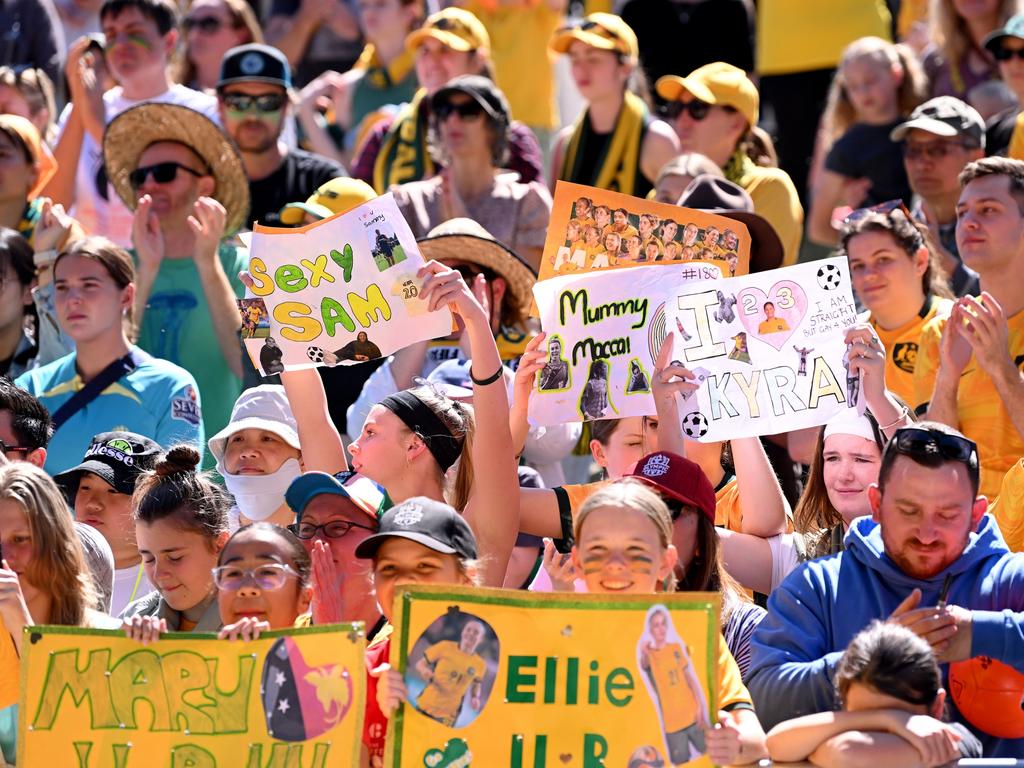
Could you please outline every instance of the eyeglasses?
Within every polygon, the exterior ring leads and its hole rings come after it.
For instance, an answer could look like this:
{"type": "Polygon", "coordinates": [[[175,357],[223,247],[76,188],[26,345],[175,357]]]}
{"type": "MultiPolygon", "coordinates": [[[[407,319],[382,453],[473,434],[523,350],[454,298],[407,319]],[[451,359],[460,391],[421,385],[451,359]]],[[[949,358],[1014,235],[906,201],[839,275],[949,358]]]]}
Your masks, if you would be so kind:
{"type": "Polygon", "coordinates": [[[36,449],[31,446],[8,445],[2,440],[0,440],[0,453],[5,455],[10,452],[18,452],[27,453],[36,449]]]}
{"type": "Polygon", "coordinates": [[[262,113],[272,113],[280,111],[286,103],[286,95],[279,93],[272,93],[255,96],[246,94],[230,92],[221,94],[222,101],[229,110],[239,112],[247,112],[254,111],[262,113]]]}
{"type": "Polygon", "coordinates": [[[204,16],[202,17],[187,17],[182,20],[182,28],[186,34],[194,28],[205,34],[214,34],[227,25],[227,22],[215,16],[204,16]]]}
{"type": "Polygon", "coordinates": [[[456,113],[463,120],[468,120],[477,118],[484,112],[483,107],[473,99],[465,102],[457,103],[446,101],[435,106],[435,112],[438,122],[442,123],[446,121],[451,114],[456,113]]]}
{"type": "Polygon", "coordinates": [[[993,55],[996,60],[1002,62],[1009,61],[1010,59],[1015,57],[1024,61],[1024,48],[1015,50],[1004,47],[1000,47],[993,51],[993,55]]]}
{"type": "Polygon", "coordinates": [[[977,447],[974,442],[964,437],[913,427],[906,427],[897,431],[885,450],[891,450],[927,462],[933,462],[940,457],[946,460],[964,463],[970,471],[973,480],[977,480],[979,473],[977,447]]]}
{"type": "Polygon", "coordinates": [[[945,158],[956,150],[975,148],[971,144],[960,142],[934,142],[926,144],[914,145],[903,143],[901,148],[904,159],[915,160],[926,158],[931,161],[937,161],[945,158]]]}
{"type": "Polygon", "coordinates": [[[848,214],[843,221],[844,224],[858,221],[871,214],[889,215],[896,211],[901,211],[908,220],[912,218],[910,213],[901,199],[895,199],[878,204],[873,206],[857,209],[848,214]]]}
{"type": "Polygon", "coordinates": [[[331,539],[341,539],[355,528],[375,533],[376,529],[370,526],[363,525],[349,521],[337,520],[321,525],[316,525],[305,522],[287,525],[287,529],[301,540],[313,540],[321,531],[324,538],[331,539]]]}
{"type": "Polygon", "coordinates": [[[688,112],[691,118],[696,121],[701,121],[705,119],[714,106],[719,106],[727,112],[736,112],[735,108],[728,105],[713,105],[696,99],[689,102],[673,101],[665,105],[662,110],[664,116],[672,120],[676,119],[684,112],[688,112]]]}
{"type": "Polygon", "coordinates": [[[212,569],[214,582],[218,589],[226,591],[237,591],[251,579],[261,591],[274,591],[282,588],[289,577],[298,578],[299,574],[287,564],[270,563],[250,569],[245,569],[235,566],[222,566],[212,569]]]}
{"type": "Polygon", "coordinates": [[[152,176],[155,182],[159,184],[168,184],[175,180],[179,169],[183,170],[196,177],[203,177],[205,173],[173,161],[169,161],[147,166],[143,166],[136,169],[129,174],[129,180],[132,187],[138,189],[145,183],[148,177],[152,176]]]}

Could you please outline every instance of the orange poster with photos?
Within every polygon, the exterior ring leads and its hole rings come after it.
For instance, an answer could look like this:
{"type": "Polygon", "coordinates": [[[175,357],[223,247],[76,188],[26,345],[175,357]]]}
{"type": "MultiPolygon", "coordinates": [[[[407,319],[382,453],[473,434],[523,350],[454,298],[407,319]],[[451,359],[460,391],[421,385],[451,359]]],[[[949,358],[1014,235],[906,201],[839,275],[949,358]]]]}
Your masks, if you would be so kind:
{"type": "Polygon", "coordinates": [[[716,266],[723,277],[749,274],[751,240],[749,231],[742,222],[718,215],[567,182],[559,181],[556,185],[550,223],[539,273],[539,280],[578,272],[629,267],[699,262],[716,266]]]}

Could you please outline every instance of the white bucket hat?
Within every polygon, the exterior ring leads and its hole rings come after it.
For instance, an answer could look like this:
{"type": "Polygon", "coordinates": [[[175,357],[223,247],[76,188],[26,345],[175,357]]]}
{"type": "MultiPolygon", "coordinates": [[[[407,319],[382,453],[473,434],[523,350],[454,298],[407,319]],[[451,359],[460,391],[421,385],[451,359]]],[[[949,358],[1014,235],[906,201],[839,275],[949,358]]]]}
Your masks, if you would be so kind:
{"type": "Polygon", "coordinates": [[[233,408],[229,424],[208,440],[209,449],[220,464],[223,458],[228,440],[234,434],[245,429],[260,429],[273,433],[295,449],[300,451],[300,446],[296,422],[282,385],[261,385],[244,391],[238,398],[233,408]]]}

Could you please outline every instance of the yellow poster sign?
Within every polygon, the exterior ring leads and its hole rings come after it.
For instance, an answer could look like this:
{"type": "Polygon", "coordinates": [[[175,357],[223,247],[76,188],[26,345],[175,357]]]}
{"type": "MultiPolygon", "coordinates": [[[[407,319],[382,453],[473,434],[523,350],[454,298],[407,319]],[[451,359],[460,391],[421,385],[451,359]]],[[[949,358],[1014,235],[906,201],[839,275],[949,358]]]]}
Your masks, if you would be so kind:
{"type": "Polygon", "coordinates": [[[719,696],[719,596],[710,592],[618,597],[420,586],[401,593],[389,663],[403,674],[409,699],[396,713],[390,727],[387,765],[396,768],[461,768],[472,765],[490,768],[592,768],[632,765],[711,765],[704,753],[704,727],[715,718],[719,696]]]}
{"type": "Polygon", "coordinates": [[[364,635],[362,623],[270,632],[253,642],[228,642],[209,634],[171,633],[148,647],[126,638],[122,632],[64,627],[34,627],[26,633],[22,669],[22,694],[19,715],[18,765],[83,768],[349,768],[358,763],[365,698],[364,635]]]}

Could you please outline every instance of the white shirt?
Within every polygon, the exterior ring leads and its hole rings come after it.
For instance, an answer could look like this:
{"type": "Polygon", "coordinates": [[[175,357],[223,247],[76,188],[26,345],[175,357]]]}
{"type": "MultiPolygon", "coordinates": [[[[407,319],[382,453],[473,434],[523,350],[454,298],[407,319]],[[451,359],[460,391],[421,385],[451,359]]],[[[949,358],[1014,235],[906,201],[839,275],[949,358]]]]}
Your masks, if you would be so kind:
{"type": "MultiPolygon", "coordinates": [[[[98,146],[92,135],[86,132],[83,141],[77,169],[75,185],[75,201],[70,213],[79,221],[89,234],[104,235],[122,247],[131,248],[132,211],[121,201],[113,187],[107,181],[105,200],[97,186],[97,176],[103,164],[102,148],[98,146]]],[[[114,87],[103,95],[106,125],[122,112],[142,102],[170,103],[186,106],[202,113],[219,125],[219,121],[216,98],[175,83],[168,91],[149,99],[135,100],[124,98],[121,87],[114,87]]],[[[67,107],[61,117],[59,130],[62,135],[69,113],[67,107]]]]}
{"type": "Polygon", "coordinates": [[[111,610],[111,615],[118,616],[131,603],[143,596],[155,590],[155,588],[147,578],[141,561],[136,565],[121,569],[115,569],[111,610]]]}

